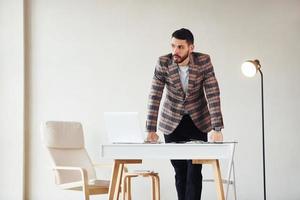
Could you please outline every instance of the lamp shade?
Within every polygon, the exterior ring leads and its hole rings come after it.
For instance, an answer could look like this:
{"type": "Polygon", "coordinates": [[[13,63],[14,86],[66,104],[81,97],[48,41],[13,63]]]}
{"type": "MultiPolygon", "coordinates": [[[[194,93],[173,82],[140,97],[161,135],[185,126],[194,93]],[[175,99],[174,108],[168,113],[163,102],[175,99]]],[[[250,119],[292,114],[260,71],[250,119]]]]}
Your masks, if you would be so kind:
{"type": "Polygon", "coordinates": [[[251,61],[249,60],[247,61],[246,61],[242,64],[241,69],[243,74],[247,77],[251,77],[255,76],[256,73],[258,69],[258,65],[255,61],[251,61]]]}

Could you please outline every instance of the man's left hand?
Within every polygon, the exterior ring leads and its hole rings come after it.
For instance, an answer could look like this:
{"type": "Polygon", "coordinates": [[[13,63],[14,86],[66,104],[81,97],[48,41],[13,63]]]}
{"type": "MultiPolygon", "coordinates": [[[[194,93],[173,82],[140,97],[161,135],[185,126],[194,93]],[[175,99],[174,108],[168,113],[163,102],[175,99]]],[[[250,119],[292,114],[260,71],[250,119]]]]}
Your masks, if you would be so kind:
{"type": "Polygon", "coordinates": [[[214,130],[210,132],[209,135],[208,141],[211,142],[222,142],[223,140],[223,135],[221,131],[216,131],[214,130]]]}

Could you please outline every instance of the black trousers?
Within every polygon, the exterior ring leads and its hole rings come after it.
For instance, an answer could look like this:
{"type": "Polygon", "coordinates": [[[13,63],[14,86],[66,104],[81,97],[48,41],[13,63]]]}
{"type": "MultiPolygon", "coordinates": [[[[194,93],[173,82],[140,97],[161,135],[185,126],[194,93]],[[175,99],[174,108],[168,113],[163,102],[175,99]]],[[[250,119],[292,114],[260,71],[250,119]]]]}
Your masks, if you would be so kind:
{"type": "MultiPolygon", "coordinates": [[[[174,168],[175,172],[175,181],[178,199],[179,200],[201,200],[202,184],[202,175],[201,171],[203,166],[199,164],[192,164],[192,160],[171,160],[171,163],[174,168]]],[[[207,134],[200,131],[194,124],[192,120],[189,115],[184,115],[181,121],[176,129],[169,135],[164,135],[166,143],[174,142],[178,143],[193,140],[198,140],[207,141],[207,134]]]]}

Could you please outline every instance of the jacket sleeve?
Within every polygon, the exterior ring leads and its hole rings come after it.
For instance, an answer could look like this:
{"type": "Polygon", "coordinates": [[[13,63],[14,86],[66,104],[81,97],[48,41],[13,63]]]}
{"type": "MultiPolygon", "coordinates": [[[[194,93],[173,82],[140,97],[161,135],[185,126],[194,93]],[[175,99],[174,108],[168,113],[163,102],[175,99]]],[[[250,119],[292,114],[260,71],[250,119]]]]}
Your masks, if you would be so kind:
{"type": "Polygon", "coordinates": [[[166,80],[166,67],[163,67],[161,62],[159,61],[158,61],[155,68],[154,75],[152,81],[148,102],[147,118],[146,123],[146,131],[149,132],[156,132],[157,130],[157,121],[159,109],[160,104],[165,84],[166,80]]]}
{"type": "Polygon", "coordinates": [[[209,55],[207,55],[207,59],[205,61],[204,80],[203,84],[205,92],[206,97],[208,102],[209,112],[210,112],[212,128],[216,128],[216,127],[220,128],[224,128],[223,121],[222,113],[221,112],[220,93],[219,86],[216,78],[215,75],[212,63],[209,55]]]}

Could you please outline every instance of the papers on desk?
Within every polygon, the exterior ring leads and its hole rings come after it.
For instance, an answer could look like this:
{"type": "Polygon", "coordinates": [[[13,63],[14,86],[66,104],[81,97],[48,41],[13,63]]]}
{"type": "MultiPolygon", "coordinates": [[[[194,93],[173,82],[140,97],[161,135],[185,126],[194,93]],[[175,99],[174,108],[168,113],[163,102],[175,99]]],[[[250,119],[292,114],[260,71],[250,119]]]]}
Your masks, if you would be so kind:
{"type": "Polygon", "coordinates": [[[234,141],[230,141],[214,142],[207,142],[200,140],[191,140],[190,141],[186,141],[174,142],[171,143],[179,144],[177,143],[182,144],[180,143],[185,144],[219,144],[234,143],[238,143],[234,141]]]}
{"type": "Polygon", "coordinates": [[[161,144],[164,142],[159,141],[155,142],[145,141],[143,142],[114,142],[111,144],[161,144]]]}
{"type": "Polygon", "coordinates": [[[159,141],[155,142],[146,141],[142,142],[114,142],[111,144],[221,144],[234,143],[238,143],[235,141],[230,141],[214,142],[207,142],[199,140],[191,140],[189,141],[180,141],[167,143],[159,141]]]}

